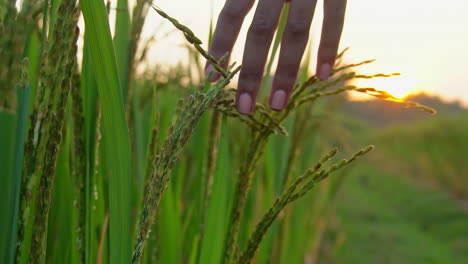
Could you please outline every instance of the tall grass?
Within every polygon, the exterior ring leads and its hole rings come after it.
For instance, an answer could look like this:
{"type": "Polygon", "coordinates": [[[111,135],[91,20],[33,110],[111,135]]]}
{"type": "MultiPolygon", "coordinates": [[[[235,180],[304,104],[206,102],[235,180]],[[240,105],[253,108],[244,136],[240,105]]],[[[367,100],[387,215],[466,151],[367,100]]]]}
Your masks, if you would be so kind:
{"type": "MultiPolygon", "coordinates": [[[[315,224],[326,222],[334,197],[347,170],[336,176],[330,176],[374,148],[367,147],[340,161],[331,161],[337,154],[335,148],[320,159],[320,153],[343,143],[332,135],[325,138],[320,120],[328,112],[325,98],[353,90],[387,100],[398,100],[387,93],[376,89],[346,85],[351,80],[357,78],[387,78],[392,74],[358,75],[353,68],[369,62],[337,66],[330,81],[322,82],[307,73],[307,62],[287,108],[278,114],[259,102],[253,115],[240,115],[234,108],[235,89],[229,88],[230,81],[241,69],[233,63],[226,68],[206,52],[206,47],[193,31],[165,12],[145,1],[139,0],[131,8],[126,0],[119,0],[112,12],[117,12],[113,37],[104,0],[47,0],[43,1],[24,1],[19,10],[14,7],[15,1],[0,1],[2,30],[1,55],[1,105],[3,112],[0,121],[5,128],[1,143],[7,145],[3,154],[8,162],[6,196],[1,205],[8,212],[0,230],[9,230],[8,235],[1,238],[2,263],[248,263],[298,263],[308,256],[317,259],[325,226],[315,224]],[[191,78],[188,84],[183,85],[182,77],[191,76],[192,65],[174,70],[175,74],[149,69],[140,76],[135,72],[149,48],[139,41],[146,15],[151,9],[183,34],[189,45],[193,63],[201,63],[200,57],[209,60],[222,77],[217,83],[211,84],[191,78]],[[83,38],[82,58],[78,58],[77,40],[83,38]],[[79,15],[84,17],[85,29],[77,29],[79,15]],[[15,145],[2,141],[15,137],[15,145]],[[304,228],[310,229],[311,236],[304,235],[304,228]],[[29,64],[22,64],[23,58],[28,58],[29,64]],[[18,98],[13,94],[18,86],[18,98]]],[[[280,24],[268,71],[276,54],[284,22],[280,24]]],[[[431,109],[412,102],[400,101],[401,105],[431,111],[431,109]]],[[[268,72],[263,85],[268,84],[268,72]]]]}

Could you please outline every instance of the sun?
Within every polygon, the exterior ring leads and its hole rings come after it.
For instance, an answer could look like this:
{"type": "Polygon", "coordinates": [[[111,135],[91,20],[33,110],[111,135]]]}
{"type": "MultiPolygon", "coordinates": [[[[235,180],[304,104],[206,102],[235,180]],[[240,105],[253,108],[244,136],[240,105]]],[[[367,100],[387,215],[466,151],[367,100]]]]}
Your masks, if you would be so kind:
{"type": "MultiPolygon", "coordinates": [[[[372,87],[381,90],[385,91],[396,97],[396,98],[403,99],[409,95],[417,93],[422,91],[418,87],[417,82],[412,78],[408,76],[403,75],[400,75],[387,78],[360,79],[356,79],[352,84],[361,87],[372,87]]],[[[352,97],[362,97],[353,93],[352,97]]],[[[365,99],[363,98],[355,98],[358,99],[365,99]]]]}

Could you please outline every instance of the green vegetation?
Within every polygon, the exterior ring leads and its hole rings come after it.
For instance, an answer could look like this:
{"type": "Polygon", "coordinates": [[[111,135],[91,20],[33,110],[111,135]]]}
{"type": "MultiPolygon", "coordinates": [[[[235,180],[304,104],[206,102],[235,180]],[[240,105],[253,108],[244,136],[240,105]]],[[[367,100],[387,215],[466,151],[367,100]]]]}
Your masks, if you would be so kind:
{"type": "MultiPolygon", "coordinates": [[[[396,103],[408,111],[435,112],[431,108],[407,100],[403,101],[375,88],[348,85],[355,78],[391,78],[394,74],[359,75],[355,68],[370,61],[353,64],[345,64],[340,53],[332,79],[323,82],[308,74],[308,60],[304,65],[289,104],[283,112],[275,112],[260,103],[250,116],[239,115],[234,106],[235,91],[229,84],[241,68],[233,63],[227,68],[206,53],[206,47],[189,28],[145,0],[138,0],[131,11],[126,0],[118,0],[115,25],[110,25],[104,0],[23,0],[18,10],[14,0],[1,0],[0,5],[0,126],[1,192],[0,245],[0,263],[304,263],[316,262],[361,263],[461,263],[468,255],[467,231],[463,225],[468,215],[456,200],[466,195],[466,164],[457,149],[467,145],[465,118],[453,120],[441,118],[406,127],[391,127],[379,133],[340,110],[342,93],[355,91],[396,103]],[[155,11],[185,36],[193,65],[185,65],[169,72],[149,69],[138,75],[135,70],[143,61],[148,47],[139,41],[146,14],[155,11]],[[205,59],[209,60],[223,77],[216,83],[210,84],[191,70],[205,59]],[[86,26],[80,29],[77,22],[81,14],[86,26]],[[83,53],[78,52],[77,42],[82,37],[83,53]],[[428,140],[440,143],[436,149],[427,144],[428,140]]],[[[277,34],[268,69],[271,65],[281,38],[281,27],[277,34]]],[[[267,87],[271,80],[267,73],[262,84],[267,87]]]]}
{"type": "Polygon", "coordinates": [[[359,173],[353,172],[347,180],[337,203],[337,217],[340,221],[339,229],[345,237],[344,241],[333,258],[339,263],[464,263],[468,255],[468,231],[466,224],[468,217],[468,210],[464,209],[449,196],[445,193],[437,192],[420,185],[415,181],[394,173],[382,173],[382,168],[364,164],[360,168],[359,173]]]}
{"type": "Polygon", "coordinates": [[[378,136],[382,146],[385,151],[385,156],[392,158],[398,156],[400,161],[391,166],[405,172],[424,184],[446,190],[452,193],[462,200],[468,193],[468,181],[466,172],[468,171],[468,165],[462,151],[468,147],[468,120],[466,115],[459,116],[453,115],[435,119],[430,122],[419,123],[409,127],[395,127],[385,131],[378,136]],[[396,141],[403,146],[396,147],[396,141]],[[428,142],[434,142],[434,144],[428,144],[428,142]]]}

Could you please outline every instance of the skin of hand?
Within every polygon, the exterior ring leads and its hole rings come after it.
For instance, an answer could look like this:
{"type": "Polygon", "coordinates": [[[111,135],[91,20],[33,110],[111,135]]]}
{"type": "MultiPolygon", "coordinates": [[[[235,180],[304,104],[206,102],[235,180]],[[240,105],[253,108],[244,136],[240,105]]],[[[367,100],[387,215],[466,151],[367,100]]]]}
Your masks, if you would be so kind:
{"type": "MultiPolygon", "coordinates": [[[[269,50],[279,22],[280,15],[286,0],[258,0],[258,4],[248,32],[243,55],[242,67],[239,78],[236,102],[237,110],[242,114],[249,114],[254,110],[257,95],[260,87],[269,50]]],[[[290,0],[290,7],[285,29],[283,35],[277,68],[273,81],[269,102],[271,108],[279,111],[285,108],[297,78],[301,60],[308,42],[311,25],[317,0],[290,0]]],[[[328,79],[334,64],[343,27],[347,0],[324,0],[324,16],[320,43],[317,60],[316,72],[319,79],[324,80],[328,79]]],[[[227,0],[219,16],[209,53],[218,60],[226,54],[230,54],[236,41],[245,17],[252,8],[256,0],[227,0]]],[[[205,70],[207,76],[212,73],[208,81],[214,82],[219,79],[221,75],[215,71],[212,65],[207,63],[205,70]]],[[[227,59],[223,67],[228,65],[227,59]]]]}

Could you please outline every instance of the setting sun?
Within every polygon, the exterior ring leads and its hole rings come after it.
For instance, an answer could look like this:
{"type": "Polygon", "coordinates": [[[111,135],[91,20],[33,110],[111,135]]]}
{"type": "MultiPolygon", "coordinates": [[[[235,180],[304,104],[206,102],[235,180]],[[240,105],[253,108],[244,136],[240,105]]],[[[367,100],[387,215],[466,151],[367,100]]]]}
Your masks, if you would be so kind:
{"type": "MultiPolygon", "coordinates": [[[[418,86],[417,82],[412,78],[408,76],[403,75],[400,75],[387,78],[360,79],[355,80],[352,84],[361,87],[372,87],[381,90],[385,91],[396,97],[401,99],[407,97],[408,95],[417,93],[422,91],[418,86]]],[[[359,93],[352,93],[352,99],[367,99],[367,96],[359,93]]]]}

